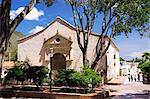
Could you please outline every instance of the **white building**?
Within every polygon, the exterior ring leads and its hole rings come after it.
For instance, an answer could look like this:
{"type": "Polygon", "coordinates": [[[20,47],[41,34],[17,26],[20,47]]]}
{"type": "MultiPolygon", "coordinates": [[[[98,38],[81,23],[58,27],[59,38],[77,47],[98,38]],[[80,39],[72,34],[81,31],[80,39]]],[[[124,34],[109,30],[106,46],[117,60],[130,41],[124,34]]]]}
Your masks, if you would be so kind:
{"type": "Polygon", "coordinates": [[[121,75],[125,76],[129,74],[139,74],[137,73],[141,72],[141,70],[137,68],[139,63],[133,62],[131,62],[121,61],[120,70],[121,68],[121,75]]]}
{"type": "MultiPolygon", "coordinates": [[[[54,21],[49,24],[46,28],[39,32],[35,33],[23,38],[18,41],[18,58],[20,61],[24,61],[27,57],[29,59],[32,65],[38,65],[38,66],[42,65],[47,66],[49,65],[49,56],[51,53],[51,49],[53,49],[52,67],[53,70],[66,69],[74,69],[78,71],[82,70],[82,53],[78,45],[76,33],[75,28],[74,26],[67,22],[63,19],[59,17],[57,17],[54,21]]],[[[100,62],[97,66],[97,70],[101,71],[100,67],[106,67],[108,68],[103,68],[103,72],[107,73],[107,78],[110,79],[118,76],[119,74],[119,69],[120,65],[119,58],[119,50],[112,40],[111,43],[106,55],[102,58],[106,61],[100,62]]],[[[87,57],[89,61],[89,63],[92,63],[96,53],[96,42],[98,41],[99,35],[97,34],[92,33],[89,39],[89,43],[87,51],[87,57]]],[[[106,43],[108,39],[109,39],[107,36],[106,41],[106,43]]]]}

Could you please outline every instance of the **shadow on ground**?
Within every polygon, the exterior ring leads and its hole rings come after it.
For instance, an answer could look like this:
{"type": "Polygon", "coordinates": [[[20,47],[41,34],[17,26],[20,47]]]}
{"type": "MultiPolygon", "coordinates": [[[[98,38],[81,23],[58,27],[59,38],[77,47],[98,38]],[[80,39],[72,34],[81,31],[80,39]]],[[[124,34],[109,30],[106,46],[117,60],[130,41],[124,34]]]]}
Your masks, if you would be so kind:
{"type": "Polygon", "coordinates": [[[138,93],[128,93],[124,95],[113,95],[108,98],[111,99],[150,99],[150,90],[143,90],[142,92],[138,93]]]}
{"type": "Polygon", "coordinates": [[[121,83],[107,83],[107,85],[121,85],[121,83]]]}

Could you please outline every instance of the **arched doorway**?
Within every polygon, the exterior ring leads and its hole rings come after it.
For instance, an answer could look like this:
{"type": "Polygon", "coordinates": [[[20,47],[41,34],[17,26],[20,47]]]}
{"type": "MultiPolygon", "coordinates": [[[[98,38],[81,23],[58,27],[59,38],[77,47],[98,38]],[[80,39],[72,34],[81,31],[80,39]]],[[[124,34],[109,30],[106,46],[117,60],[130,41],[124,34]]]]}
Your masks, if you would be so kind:
{"type": "Polygon", "coordinates": [[[66,59],[64,55],[59,53],[57,53],[53,55],[52,62],[52,70],[56,71],[64,69],[66,69],[66,59]]]}

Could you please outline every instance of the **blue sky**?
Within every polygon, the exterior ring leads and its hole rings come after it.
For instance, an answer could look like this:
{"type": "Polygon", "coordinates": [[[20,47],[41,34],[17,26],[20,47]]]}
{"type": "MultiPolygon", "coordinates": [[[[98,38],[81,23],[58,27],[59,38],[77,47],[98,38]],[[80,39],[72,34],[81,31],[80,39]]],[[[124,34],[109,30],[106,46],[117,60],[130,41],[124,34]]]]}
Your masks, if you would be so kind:
{"type": "MultiPolygon", "coordinates": [[[[65,3],[64,0],[56,0],[56,2],[53,6],[49,7],[46,7],[44,4],[44,3],[37,4],[31,13],[26,17],[24,21],[22,21],[19,25],[16,30],[17,31],[24,33],[24,35],[28,35],[32,33],[42,29],[53,20],[58,16],[62,17],[64,19],[70,23],[73,24],[72,14],[70,6],[65,3]]],[[[127,39],[123,33],[121,36],[119,36],[115,37],[114,41],[116,45],[117,45],[120,50],[120,56],[126,59],[130,59],[137,56],[138,57],[140,56],[142,52],[146,51],[150,51],[150,38],[141,38],[138,33],[139,32],[133,31],[134,32],[130,33],[128,38],[127,39]]],[[[11,15],[13,19],[21,10],[22,10],[25,5],[27,5],[30,0],[12,0],[11,15]]],[[[93,31],[95,32],[99,32],[100,28],[100,20],[97,20],[97,21],[94,27],[93,31]]]]}

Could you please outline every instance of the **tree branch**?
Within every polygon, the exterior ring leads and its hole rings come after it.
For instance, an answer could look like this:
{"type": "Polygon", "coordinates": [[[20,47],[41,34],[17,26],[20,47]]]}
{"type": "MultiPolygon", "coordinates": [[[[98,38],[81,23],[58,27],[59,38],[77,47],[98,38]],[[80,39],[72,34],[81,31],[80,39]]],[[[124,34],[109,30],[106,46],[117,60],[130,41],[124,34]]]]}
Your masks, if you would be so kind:
{"type": "Polygon", "coordinates": [[[106,37],[108,32],[108,31],[110,27],[111,22],[115,16],[116,15],[110,16],[112,15],[111,12],[112,13],[110,8],[110,12],[109,19],[107,23],[106,22],[106,14],[104,13],[103,23],[102,28],[102,32],[100,36],[99,37],[96,47],[96,57],[92,64],[92,68],[94,69],[98,61],[104,56],[107,51],[109,47],[111,42],[109,41],[107,46],[105,47],[107,48],[102,47],[104,46],[106,41],[105,42],[105,38],[104,34],[106,33],[106,37]]]}
{"type": "Polygon", "coordinates": [[[83,23],[83,21],[79,11],[77,5],[75,3],[75,9],[77,13],[79,20],[81,31],[82,32],[84,32],[83,23]]]}
{"type": "Polygon", "coordinates": [[[3,50],[4,49],[4,52],[6,50],[7,46],[9,31],[9,19],[10,21],[9,16],[11,5],[11,0],[2,0],[1,6],[0,17],[0,35],[1,39],[0,42],[0,46],[3,50]],[[4,48],[1,47],[3,46],[4,48]]]}
{"type": "MultiPolygon", "coordinates": [[[[70,4],[72,9],[74,21],[75,27],[76,27],[77,39],[79,47],[83,53],[84,49],[81,43],[80,36],[80,31],[81,33],[79,26],[77,22],[75,8],[74,10],[74,5],[70,0],[69,2],[70,4]]],[[[75,3],[76,3],[76,2],[75,1],[75,3]]]]}
{"type": "Polygon", "coordinates": [[[9,38],[19,24],[25,17],[33,8],[36,3],[37,0],[32,0],[24,9],[15,19],[11,22],[9,28],[10,26],[10,31],[9,36],[9,38]]]}

